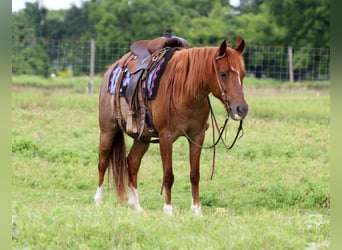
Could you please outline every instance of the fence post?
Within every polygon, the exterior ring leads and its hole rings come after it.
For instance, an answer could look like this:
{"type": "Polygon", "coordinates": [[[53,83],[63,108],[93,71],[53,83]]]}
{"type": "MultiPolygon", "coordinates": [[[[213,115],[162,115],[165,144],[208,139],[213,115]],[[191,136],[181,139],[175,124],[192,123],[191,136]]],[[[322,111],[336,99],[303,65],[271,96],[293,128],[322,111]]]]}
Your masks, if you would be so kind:
{"type": "Polygon", "coordinates": [[[289,46],[288,49],[288,54],[289,70],[289,79],[292,84],[294,81],[293,63],[293,51],[291,46],[289,46]]]}
{"type": "Polygon", "coordinates": [[[94,84],[94,78],[95,56],[95,39],[93,38],[91,39],[90,50],[90,80],[89,91],[88,89],[89,94],[93,94],[94,84]]]}

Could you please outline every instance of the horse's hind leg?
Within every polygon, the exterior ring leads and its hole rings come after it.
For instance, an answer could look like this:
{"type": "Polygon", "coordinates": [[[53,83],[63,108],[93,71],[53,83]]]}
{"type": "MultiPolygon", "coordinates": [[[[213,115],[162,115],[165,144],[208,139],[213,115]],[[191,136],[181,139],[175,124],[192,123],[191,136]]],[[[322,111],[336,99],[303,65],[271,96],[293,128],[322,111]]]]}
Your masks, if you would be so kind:
{"type": "Polygon", "coordinates": [[[114,136],[114,131],[109,131],[111,132],[101,132],[100,137],[99,149],[98,174],[98,185],[96,193],[94,197],[94,200],[96,204],[98,204],[102,201],[103,197],[103,191],[102,191],[104,179],[105,174],[108,167],[112,149],[112,145],[114,136]]]}
{"type": "Polygon", "coordinates": [[[144,211],[143,210],[140,205],[139,201],[137,188],[138,184],[138,173],[143,155],[145,154],[149,146],[149,143],[146,143],[135,140],[133,145],[128,155],[127,159],[128,167],[129,181],[128,194],[129,196],[128,205],[136,209],[136,211],[140,212],[144,211]]]}

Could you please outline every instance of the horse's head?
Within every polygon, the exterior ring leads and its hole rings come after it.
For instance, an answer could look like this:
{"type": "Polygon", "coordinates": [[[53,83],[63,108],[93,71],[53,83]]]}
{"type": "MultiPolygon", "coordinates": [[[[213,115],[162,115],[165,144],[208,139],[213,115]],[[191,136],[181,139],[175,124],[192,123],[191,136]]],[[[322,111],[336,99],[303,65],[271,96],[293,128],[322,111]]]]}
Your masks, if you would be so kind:
{"type": "Polygon", "coordinates": [[[239,38],[237,40],[237,45],[235,49],[231,48],[227,46],[226,40],[223,41],[217,51],[214,64],[215,72],[215,76],[211,83],[211,91],[215,97],[221,100],[232,119],[237,120],[241,120],[245,118],[248,112],[248,105],[244,97],[243,90],[243,80],[245,72],[243,59],[242,54],[245,45],[244,41],[239,38]]]}

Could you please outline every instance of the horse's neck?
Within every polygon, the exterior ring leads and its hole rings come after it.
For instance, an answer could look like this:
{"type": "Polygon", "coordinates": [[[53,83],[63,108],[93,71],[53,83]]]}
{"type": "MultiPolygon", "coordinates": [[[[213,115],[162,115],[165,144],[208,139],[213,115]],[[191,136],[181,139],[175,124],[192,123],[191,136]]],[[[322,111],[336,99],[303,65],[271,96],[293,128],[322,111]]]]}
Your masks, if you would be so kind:
{"type": "Polygon", "coordinates": [[[214,73],[213,60],[216,50],[217,49],[209,47],[207,48],[194,48],[180,51],[176,60],[176,72],[174,84],[176,85],[174,89],[178,92],[175,96],[183,96],[183,98],[206,98],[210,92],[210,81],[214,73]]]}

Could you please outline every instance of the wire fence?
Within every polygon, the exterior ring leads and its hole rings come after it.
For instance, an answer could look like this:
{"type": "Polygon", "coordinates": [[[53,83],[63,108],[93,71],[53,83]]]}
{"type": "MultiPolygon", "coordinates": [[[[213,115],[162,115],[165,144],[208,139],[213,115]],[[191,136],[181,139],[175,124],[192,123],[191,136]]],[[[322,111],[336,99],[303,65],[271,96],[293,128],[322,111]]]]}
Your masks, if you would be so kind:
{"type": "Polygon", "coordinates": [[[267,46],[259,46],[249,45],[245,51],[244,56],[247,74],[250,76],[258,78],[272,78],[287,81],[328,81],[329,78],[330,49],[326,48],[284,47],[274,46],[275,47],[267,46]]]}
{"type": "MultiPolygon", "coordinates": [[[[275,46],[265,46],[247,45],[243,54],[245,61],[246,75],[250,77],[261,78],[270,78],[285,81],[329,81],[330,77],[329,71],[330,57],[330,48],[324,48],[285,47],[275,46]]],[[[28,43],[18,42],[13,42],[12,73],[17,74],[33,73],[28,69],[43,67],[48,73],[54,72],[58,74],[64,71],[72,72],[73,76],[85,75],[89,75],[90,71],[90,53],[91,42],[87,40],[45,40],[41,42],[36,41],[28,43]],[[43,48],[47,53],[44,64],[38,65],[38,59],[33,59],[38,52],[38,48],[43,48]]],[[[130,44],[126,43],[96,41],[95,50],[95,74],[100,75],[104,73],[106,68],[128,51],[130,44]]]]}

